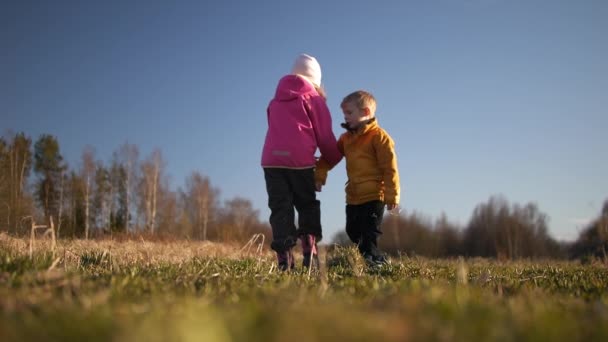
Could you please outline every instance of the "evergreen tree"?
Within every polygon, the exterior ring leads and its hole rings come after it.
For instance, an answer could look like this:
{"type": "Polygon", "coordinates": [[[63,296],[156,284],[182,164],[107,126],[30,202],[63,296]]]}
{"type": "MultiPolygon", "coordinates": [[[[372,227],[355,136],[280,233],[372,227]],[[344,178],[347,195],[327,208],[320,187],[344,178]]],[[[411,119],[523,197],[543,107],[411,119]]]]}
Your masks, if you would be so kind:
{"type": "Polygon", "coordinates": [[[58,216],[61,175],[62,171],[66,169],[59,147],[59,143],[54,136],[44,134],[35,142],[34,153],[34,171],[38,174],[39,179],[36,185],[36,197],[42,209],[47,222],[51,216],[58,216]]]}
{"type": "Polygon", "coordinates": [[[9,134],[9,139],[0,138],[0,227],[6,225],[8,232],[13,233],[17,232],[17,228],[21,219],[25,216],[30,215],[32,210],[30,195],[25,191],[32,165],[31,139],[23,133],[13,135],[9,134]]]}

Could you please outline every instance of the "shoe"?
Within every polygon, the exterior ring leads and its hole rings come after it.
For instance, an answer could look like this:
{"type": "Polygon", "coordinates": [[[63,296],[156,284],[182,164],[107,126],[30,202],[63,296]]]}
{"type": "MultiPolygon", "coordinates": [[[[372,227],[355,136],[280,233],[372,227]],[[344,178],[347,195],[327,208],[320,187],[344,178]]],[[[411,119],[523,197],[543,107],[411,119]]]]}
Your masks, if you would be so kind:
{"type": "Polygon", "coordinates": [[[364,255],[363,253],[363,258],[368,267],[380,267],[384,265],[388,265],[390,263],[388,259],[383,255],[372,255],[374,254],[365,253],[364,255]]]}
{"type": "Polygon", "coordinates": [[[374,262],[378,265],[385,265],[390,264],[390,262],[386,256],[382,255],[377,255],[375,256],[374,257],[374,262]]]}
{"type": "Polygon", "coordinates": [[[302,265],[304,268],[308,268],[312,265],[315,269],[319,267],[318,251],[317,249],[316,238],[313,234],[307,234],[302,236],[301,237],[301,244],[303,252],[303,260],[302,265]]]}
{"type": "Polygon", "coordinates": [[[278,268],[281,271],[285,271],[293,269],[295,267],[295,263],[293,254],[291,249],[281,252],[277,252],[278,268]]]}
{"type": "Polygon", "coordinates": [[[364,261],[368,267],[375,267],[376,265],[375,261],[374,260],[374,256],[370,254],[363,254],[362,256],[364,261]]]}

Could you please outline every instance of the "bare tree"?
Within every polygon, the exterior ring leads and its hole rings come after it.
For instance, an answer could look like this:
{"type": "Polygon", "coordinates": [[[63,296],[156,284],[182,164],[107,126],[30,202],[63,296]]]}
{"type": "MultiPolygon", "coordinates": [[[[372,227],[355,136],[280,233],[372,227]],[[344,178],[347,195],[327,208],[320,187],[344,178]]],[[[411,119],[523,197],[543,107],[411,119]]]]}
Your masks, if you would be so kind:
{"type": "Polygon", "coordinates": [[[10,216],[11,212],[9,203],[8,198],[8,189],[9,185],[8,180],[8,173],[6,167],[9,154],[7,145],[4,139],[0,136],[0,203],[2,206],[0,210],[6,209],[6,217],[7,231],[11,230],[10,229],[10,216]]]}
{"type": "Polygon", "coordinates": [[[82,153],[81,159],[82,163],[81,170],[81,176],[84,181],[84,198],[85,214],[84,218],[85,230],[85,239],[88,239],[90,230],[90,214],[91,192],[91,182],[94,176],[95,168],[95,163],[94,156],[95,152],[92,146],[86,146],[82,153]]]}
{"type": "Polygon", "coordinates": [[[476,207],[468,226],[464,233],[464,244],[468,255],[514,259],[525,257],[532,257],[547,256],[554,251],[555,242],[549,236],[547,232],[547,216],[539,210],[533,202],[522,207],[516,204],[510,206],[507,200],[502,197],[491,197],[489,201],[476,207]]]}
{"type": "Polygon", "coordinates": [[[110,230],[110,220],[113,207],[112,205],[114,197],[113,193],[114,189],[113,184],[110,178],[110,171],[106,169],[101,161],[97,161],[95,166],[94,185],[94,192],[92,200],[92,220],[98,228],[104,231],[110,230]]]}
{"type": "Polygon", "coordinates": [[[158,214],[156,220],[157,228],[159,233],[165,233],[178,234],[176,227],[176,223],[180,215],[180,209],[178,206],[178,200],[177,193],[169,189],[168,181],[166,179],[162,181],[159,193],[159,200],[157,204],[158,210],[158,214]]]}
{"type": "Polygon", "coordinates": [[[458,256],[462,255],[462,237],[459,228],[454,224],[449,222],[446,214],[442,213],[435,223],[434,232],[437,236],[437,242],[438,246],[437,250],[438,254],[435,256],[441,257],[458,256]]]}
{"type": "Polygon", "coordinates": [[[126,193],[125,198],[124,219],[125,229],[128,233],[130,230],[131,210],[133,195],[133,188],[136,183],[137,173],[136,173],[138,162],[139,152],[137,146],[125,142],[119,149],[115,157],[124,168],[124,183],[123,185],[126,193]]]}
{"type": "Polygon", "coordinates": [[[191,222],[194,223],[199,239],[207,240],[208,227],[210,216],[210,211],[214,205],[216,195],[215,191],[211,189],[210,182],[208,178],[201,175],[199,172],[195,171],[186,180],[186,192],[185,196],[186,200],[186,207],[189,208],[191,222]]]}
{"type": "Polygon", "coordinates": [[[228,221],[232,223],[234,233],[236,240],[242,240],[246,237],[248,225],[257,224],[259,214],[257,210],[254,210],[250,201],[244,198],[237,197],[226,202],[225,207],[228,221]]]}
{"type": "Polygon", "coordinates": [[[162,172],[164,168],[161,151],[156,148],[152,153],[141,165],[140,194],[140,198],[141,202],[140,207],[143,207],[143,215],[145,219],[145,227],[149,232],[154,233],[157,226],[156,222],[158,202],[158,198],[160,191],[162,172]]]}
{"type": "Polygon", "coordinates": [[[57,219],[58,223],[56,231],[56,236],[59,237],[60,235],[61,227],[62,223],[64,198],[65,178],[65,171],[63,168],[60,173],[60,177],[59,198],[59,202],[58,217],[57,219]]]}

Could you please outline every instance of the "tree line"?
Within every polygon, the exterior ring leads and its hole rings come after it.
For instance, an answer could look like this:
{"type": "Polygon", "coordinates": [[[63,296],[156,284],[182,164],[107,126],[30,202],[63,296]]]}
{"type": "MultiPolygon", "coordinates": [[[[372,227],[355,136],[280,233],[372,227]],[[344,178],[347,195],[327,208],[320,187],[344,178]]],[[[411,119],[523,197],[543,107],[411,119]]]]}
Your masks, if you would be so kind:
{"type": "MultiPolygon", "coordinates": [[[[94,148],[88,146],[84,148],[77,167],[70,167],[61,154],[59,143],[53,135],[43,134],[34,142],[22,132],[0,137],[0,230],[13,234],[29,233],[29,219],[48,224],[52,217],[57,237],[86,238],[111,234],[142,233],[158,236],[220,241],[247,241],[255,234],[264,234],[269,242],[270,229],[267,223],[259,221],[259,213],[246,198],[238,197],[221,202],[219,189],[213,186],[209,178],[195,170],[185,179],[184,186],[174,190],[169,188],[166,165],[159,149],[140,159],[138,146],[126,142],[118,147],[107,162],[96,160],[94,148]]],[[[450,222],[444,214],[434,220],[416,212],[394,216],[386,215],[383,227],[383,234],[379,241],[380,247],[390,253],[439,257],[476,256],[503,259],[534,258],[601,258],[608,262],[608,199],[604,204],[601,214],[581,231],[575,242],[558,242],[548,234],[548,217],[533,202],[523,205],[511,204],[503,197],[495,196],[475,208],[467,225],[462,227],[450,222]]],[[[350,242],[342,231],[332,238],[334,243],[346,245],[350,242]]]]}
{"type": "Polygon", "coordinates": [[[0,230],[13,234],[23,234],[29,232],[29,218],[49,225],[51,217],[58,237],[85,238],[102,235],[126,233],[143,233],[157,235],[170,235],[182,238],[223,241],[243,241],[258,233],[269,235],[269,226],[259,221],[259,214],[248,199],[238,197],[221,202],[219,189],[213,186],[209,178],[198,171],[194,171],[186,178],[184,187],[173,190],[169,187],[165,161],[160,150],[156,149],[148,156],[140,159],[138,146],[126,142],[117,148],[108,163],[96,159],[94,150],[91,146],[84,147],[78,167],[70,167],[62,156],[57,138],[43,133],[35,142],[24,133],[10,134],[0,138],[0,230]]]}
{"type": "MultiPolygon", "coordinates": [[[[548,217],[533,202],[525,205],[511,204],[503,196],[492,196],[487,202],[479,204],[474,210],[468,223],[464,228],[450,222],[446,216],[442,215],[435,221],[417,212],[396,216],[386,215],[382,227],[383,233],[379,240],[379,246],[392,255],[403,254],[438,258],[463,257],[483,257],[503,260],[543,258],[601,260],[608,263],[608,199],[604,204],[602,213],[585,228],[581,231],[577,240],[573,242],[557,241],[548,234],[548,217]]],[[[345,232],[340,232],[334,238],[334,242],[340,245],[346,245],[350,243],[345,232]]]]}

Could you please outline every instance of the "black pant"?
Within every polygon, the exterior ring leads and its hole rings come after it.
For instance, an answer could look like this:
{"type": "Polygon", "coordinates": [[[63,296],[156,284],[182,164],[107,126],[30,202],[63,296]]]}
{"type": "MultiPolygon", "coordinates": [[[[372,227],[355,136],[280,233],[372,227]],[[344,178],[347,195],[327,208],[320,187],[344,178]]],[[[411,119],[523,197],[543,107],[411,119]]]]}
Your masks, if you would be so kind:
{"type": "Polygon", "coordinates": [[[346,231],[351,241],[358,245],[359,252],[363,255],[379,256],[379,252],[377,245],[377,237],[383,233],[380,230],[384,212],[384,203],[380,201],[371,201],[358,205],[346,205],[346,231]]]}
{"type": "Polygon", "coordinates": [[[316,236],[317,241],[321,240],[322,234],[320,215],[320,202],[316,198],[314,174],[314,168],[304,169],[264,168],[264,172],[268,197],[268,205],[271,210],[270,221],[273,234],[273,240],[270,247],[277,252],[282,252],[296,245],[298,235],[311,234],[316,236]],[[298,229],[296,231],[294,206],[298,213],[298,229]]]}

